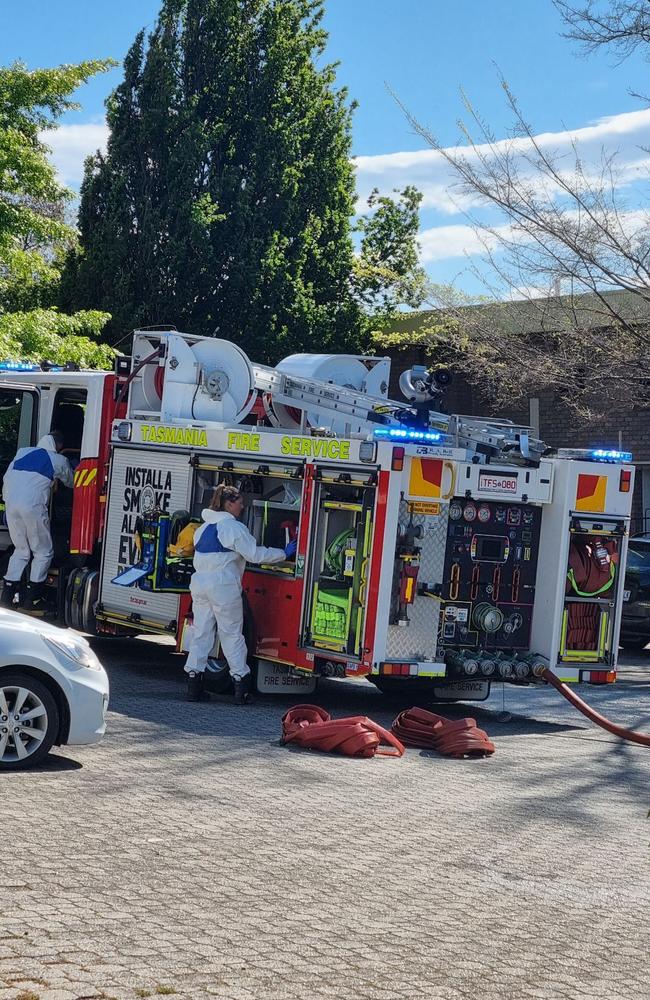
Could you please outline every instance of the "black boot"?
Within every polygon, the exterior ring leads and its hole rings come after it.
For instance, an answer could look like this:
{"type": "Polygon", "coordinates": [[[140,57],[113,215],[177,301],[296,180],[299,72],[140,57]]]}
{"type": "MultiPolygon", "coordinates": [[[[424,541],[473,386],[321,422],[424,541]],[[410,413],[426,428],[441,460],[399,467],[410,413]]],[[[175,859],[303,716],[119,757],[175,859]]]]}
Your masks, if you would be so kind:
{"type": "Polygon", "coordinates": [[[38,617],[44,616],[46,611],[45,588],[45,584],[41,582],[38,583],[30,582],[27,587],[27,591],[24,610],[28,614],[38,617]]]}
{"type": "Polygon", "coordinates": [[[203,687],[203,672],[193,671],[188,673],[187,688],[187,701],[197,702],[203,700],[206,696],[203,687]]]}
{"type": "Polygon", "coordinates": [[[0,597],[0,606],[10,608],[14,608],[14,601],[19,589],[19,583],[17,582],[4,579],[2,593],[0,597]]]}
{"type": "Polygon", "coordinates": [[[249,672],[245,677],[234,680],[234,701],[236,705],[245,705],[252,704],[253,700],[251,692],[251,675],[249,672]]]}

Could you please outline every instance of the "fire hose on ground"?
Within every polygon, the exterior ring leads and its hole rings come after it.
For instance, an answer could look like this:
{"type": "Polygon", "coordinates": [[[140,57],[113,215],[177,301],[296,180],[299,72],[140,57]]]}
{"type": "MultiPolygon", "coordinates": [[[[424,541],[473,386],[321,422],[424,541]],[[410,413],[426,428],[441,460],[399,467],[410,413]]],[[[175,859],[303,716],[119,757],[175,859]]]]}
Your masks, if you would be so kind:
{"type": "Polygon", "coordinates": [[[365,716],[355,716],[336,720],[332,720],[327,712],[319,706],[304,704],[291,709],[282,717],[282,744],[290,743],[305,749],[311,749],[357,757],[371,757],[376,755],[400,757],[404,754],[404,746],[393,734],[365,716]]]}
{"type": "Polygon", "coordinates": [[[332,720],[326,711],[316,705],[298,705],[288,711],[282,718],[282,743],[295,745],[304,748],[358,757],[371,757],[377,755],[402,757],[406,746],[435,750],[444,755],[457,758],[490,756],[496,748],[484,731],[478,728],[473,718],[451,720],[416,707],[402,713],[394,720],[390,732],[366,717],[358,716],[332,720]]]}
{"type": "MultiPolygon", "coordinates": [[[[316,705],[298,705],[286,712],[282,719],[282,743],[325,752],[332,752],[355,757],[372,757],[376,755],[402,757],[406,747],[435,750],[443,755],[455,758],[492,756],[496,749],[494,744],[472,717],[452,720],[417,707],[404,711],[397,716],[389,731],[366,717],[356,716],[333,720],[325,710],[316,705]]],[[[650,746],[650,735],[625,728],[610,721],[586,703],[547,668],[540,676],[568,700],[572,705],[592,722],[620,739],[644,746],[650,746]]]]}
{"type": "Polygon", "coordinates": [[[557,690],[579,711],[595,724],[623,740],[636,743],[643,746],[650,746],[650,735],[625,728],[610,721],[586,703],[547,668],[541,673],[541,677],[557,690]]]}

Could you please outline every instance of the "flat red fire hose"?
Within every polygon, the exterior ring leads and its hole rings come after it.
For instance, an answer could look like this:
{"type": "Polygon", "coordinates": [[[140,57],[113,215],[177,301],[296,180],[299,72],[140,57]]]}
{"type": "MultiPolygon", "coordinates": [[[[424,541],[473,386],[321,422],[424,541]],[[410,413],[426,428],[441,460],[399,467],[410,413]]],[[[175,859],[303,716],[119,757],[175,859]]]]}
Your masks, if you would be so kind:
{"type": "Polygon", "coordinates": [[[563,682],[546,668],[540,676],[557,689],[570,703],[595,724],[623,740],[636,743],[643,746],[650,746],[650,734],[642,733],[622,727],[610,721],[588,705],[563,682]]]}
{"type": "Polygon", "coordinates": [[[484,731],[477,727],[476,721],[472,718],[453,720],[416,707],[399,714],[392,725],[392,731],[405,746],[434,749],[444,755],[456,758],[489,756],[494,753],[496,748],[484,731]]]}
{"type": "Polygon", "coordinates": [[[368,758],[377,755],[400,757],[404,755],[404,746],[393,734],[366,717],[358,716],[332,720],[326,711],[316,705],[298,705],[286,712],[282,719],[282,744],[291,743],[302,748],[339,753],[349,756],[368,758]]]}

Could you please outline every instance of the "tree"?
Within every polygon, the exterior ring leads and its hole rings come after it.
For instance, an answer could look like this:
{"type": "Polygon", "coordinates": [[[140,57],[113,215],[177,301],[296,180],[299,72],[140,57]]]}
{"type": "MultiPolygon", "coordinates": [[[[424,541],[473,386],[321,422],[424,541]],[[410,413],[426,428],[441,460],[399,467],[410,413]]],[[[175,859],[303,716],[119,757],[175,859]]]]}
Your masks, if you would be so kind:
{"type": "MultiPolygon", "coordinates": [[[[419,133],[444,157],[457,176],[461,192],[477,202],[497,208],[502,219],[494,226],[475,220],[493,276],[486,281],[491,308],[473,309],[443,298],[436,304],[461,325],[471,343],[465,362],[475,381],[484,382],[501,401],[549,388],[559,393],[568,403],[584,413],[594,413],[646,399],[650,375],[649,327],[650,319],[650,216],[645,208],[628,213],[617,194],[615,157],[603,155],[597,170],[583,162],[575,146],[570,164],[538,138],[505,80],[500,81],[514,121],[513,139],[497,140],[478,112],[467,101],[468,123],[461,123],[466,147],[445,149],[434,135],[410,118],[419,133]]],[[[594,2],[580,8],[557,2],[573,37],[589,44],[618,44],[624,54],[646,41],[648,3],[609,3],[607,15],[598,14],[594,2]]]]}
{"type": "Polygon", "coordinates": [[[72,315],[66,315],[54,309],[36,309],[0,314],[0,357],[39,361],[46,360],[59,364],[73,362],[83,368],[110,368],[115,352],[110,346],[97,341],[109,315],[98,311],[79,311],[72,315]]]}
{"type": "Polygon", "coordinates": [[[272,360],[309,344],[327,350],[357,347],[362,314],[352,292],[353,246],[350,229],[354,193],[349,107],[345,90],[335,88],[335,66],[319,66],[327,36],[321,26],[322,0],[164,0],[159,19],[147,42],[140,32],[126,58],[124,80],[108,100],[109,141],[106,156],[98,153],[87,162],[79,214],[82,254],[70,260],[66,284],[67,301],[76,308],[97,305],[114,313],[108,333],[114,342],[135,325],[171,321],[198,334],[225,336],[238,342],[258,360],[272,360]]]}
{"type": "Polygon", "coordinates": [[[650,6],[646,0],[611,0],[607,3],[598,3],[593,0],[577,5],[566,0],[554,0],[554,4],[562,16],[567,26],[567,37],[583,44],[587,51],[593,51],[603,46],[611,46],[617,49],[624,58],[630,55],[637,47],[650,44],[650,6]]]}
{"type": "Polygon", "coordinates": [[[47,158],[48,149],[40,137],[43,132],[53,128],[63,112],[76,107],[70,96],[77,87],[97,72],[106,69],[110,62],[88,61],[79,65],[29,71],[20,63],[0,68],[0,350],[4,357],[34,357],[34,351],[47,347],[57,360],[76,360],[79,356],[105,361],[108,353],[88,338],[97,336],[108,317],[97,312],[76,317],[64,317],[52,308],[57,297],[62,255],[76,240],[75,230],[64,222],[64,209],[72,194],[58,183],[54,169],[47,158]]]}
{"type": "Polygon", "coordinates": [[[391,321],[401,307],[418,308],[424,300],[427,281],[426,273],[419,263],[419,250],[417,240],[419,228],[419,211],[423,196],[414,186],[408,186],[402,191],[394,191],[398,198],[380,195],[378,189],[373,190],[368,199],[369,215],[361,217],[356,227],[361,236],[360,252],[355,262],[355,289],[359,300],[374,323],[384,325],[391,321]]]}

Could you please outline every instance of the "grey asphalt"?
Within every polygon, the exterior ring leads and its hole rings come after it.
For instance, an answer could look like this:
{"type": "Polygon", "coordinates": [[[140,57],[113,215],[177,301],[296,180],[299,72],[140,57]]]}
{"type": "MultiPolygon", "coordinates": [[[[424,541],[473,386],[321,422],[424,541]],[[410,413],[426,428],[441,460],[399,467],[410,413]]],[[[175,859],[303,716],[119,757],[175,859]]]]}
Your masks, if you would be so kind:
{"type": "MultiPolygon", "coordinates": [[[[622,743],[593,726],[551,690],[497,689],[485,705],[448,707],[447,715],[472,713],[497,743],[497,754],[488,760],[456,761],[413,749],[402,759],[352,760],[280,747],[280,716],[296,699],[266,697],[245,710],[217,702],[194,705],[185,702],[179,660],[158,643],[120,640],[94,643],[112,678],[109,735],[98,747],[60,749],[33,773],[2,775],[0,817],[3,843],[0,906],[0,1000],[124,1000],[168,994],[193,1000],[461,1000],[648,1000],[650,750],[622,743]]],[[[627,656],[616,687],[583,689],[584,696],[612,719],[650,730],[650,652],[627,656]]],[[[386,726],[404,704],[381,695],[367,682],[328,681],[310,698],[335,715],[367,714],[386,726]]]]}

